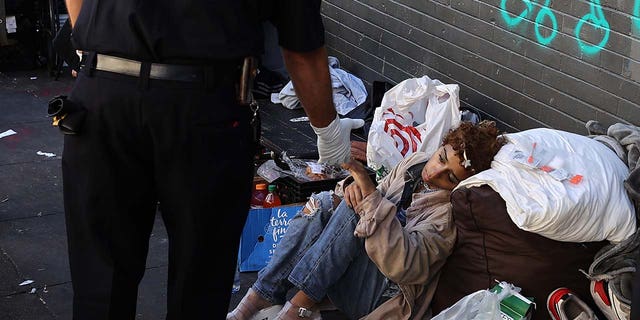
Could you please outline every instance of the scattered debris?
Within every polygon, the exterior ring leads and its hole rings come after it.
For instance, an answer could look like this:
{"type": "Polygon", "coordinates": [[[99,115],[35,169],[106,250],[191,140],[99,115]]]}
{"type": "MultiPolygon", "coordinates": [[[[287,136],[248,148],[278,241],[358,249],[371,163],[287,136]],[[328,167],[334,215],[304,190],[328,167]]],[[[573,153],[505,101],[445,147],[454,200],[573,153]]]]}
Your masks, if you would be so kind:
{"type": "Polygon", "coordinates": [[[19,284],[19,286],[23,286],[28,285],[32,283],[34,283],[34,281],[29,279],[30,280],[26,280],[19,284]]]}
{"type": "Polygon", "coordinates": [[[1,203],[7,202],[9,199],[9,197],[7,197],[2,200],[0,202],[1,203]]]}
{"type": "Polygon", "coordinates": [[[41,151],[37,151],[37,155],[42,155],[48,157],[53,157],[56,155],[53,153],[43,152],[41,151]]]}
{"type": "Polygon", "coordinates": [[[48,293],[47,286],[45,285],[43,289],[43,293],[48,293]]]}
{"type": "Polygon", "coordinates": [[[5,131],[1,133],[0,134],[0,138],[2,138],[12,135],[16,134],[18,133],[11,129],[5,131]]]}
{"type": "Polygon", "coordinates": [[[309,118],[306,116],[302,116],[304,117],[299,117],[290,119],[289,121],[292,122],[300,122],[309,121],[309,118]]]}
{"type": "Polygon", "coordinates": [[[35,294],[37,290],[35,289],[37,288],[32,288],[29,293],[31,294],[35,294]]]}
{"type": "Polygon", "coordinates": [[[39,78],[35,76],[34,76],[29,78],[31,79],[29,80],[35,80],[39,78]]]}

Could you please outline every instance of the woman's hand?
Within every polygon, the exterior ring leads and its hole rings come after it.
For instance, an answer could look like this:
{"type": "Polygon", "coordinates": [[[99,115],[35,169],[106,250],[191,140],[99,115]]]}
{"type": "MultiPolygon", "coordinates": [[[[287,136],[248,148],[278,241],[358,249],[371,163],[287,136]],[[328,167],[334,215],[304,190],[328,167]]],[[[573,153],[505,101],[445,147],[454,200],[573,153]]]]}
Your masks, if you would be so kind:
{"type": "Polygon", "coordinates": [[[353,182],[344,189],[344,200],[350,209],[351,208],[355,208],[360,201],[364,198],[361,190],[357,183],[353,182]]]}
{"type": "Polygon", "coordinates": [[[376,190],[375,184],[372,181],[362,163],[353,159],[349,161],[349,162],[342,164],[342,168],[349,171],[354,180],[355,181],[345,188],[345,192],[344,199],[349,207],[354,208],[368,195],[376,190]]]}
{"type": "Polygon", "coordinates": [[[366,155],[367,146],[367,142],[352,140],[351,143],[351,157],[361,162],[366,164],[367,160],[366,155]]]}

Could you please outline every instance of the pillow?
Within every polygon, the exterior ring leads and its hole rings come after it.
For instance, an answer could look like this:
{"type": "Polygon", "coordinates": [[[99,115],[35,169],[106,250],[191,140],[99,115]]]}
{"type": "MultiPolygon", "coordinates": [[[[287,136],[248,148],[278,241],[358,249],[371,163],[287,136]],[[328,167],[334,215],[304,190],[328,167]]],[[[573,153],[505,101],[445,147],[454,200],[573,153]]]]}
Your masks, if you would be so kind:
{"type": "Polygon", "coordinates": [[[505,135],[508,142],[495,156],[490,168],[461,182],[457,188],[483,185],[487,184],[499,193],[506,203],[508,213],[514,223],[521,229],[539,234],[554,240],[576,242],[608,240],[615,243],[623,241],[635,233],[636,227],[636,219],[634,207],[624,187],[624,181],[629,173],[629,169],[621,159],[610,149],[602,143],[591,138],[565,131],[542,128],[522,131],[505,135]]]}
{"type": "Polygon", "coordinates": [[[507,212],[505,202],[497,192],[486,186],[458,189],[451,194],[454,220],[457,230],[457,240],[452,254],[445,263],[432,304],[433,314],[437,314],[453,304],[463,297],[478,290],[491,288],[499,281],[505,281],[521,288],[521,295],[532,298],[537,306],[532,319],[549,319],[545,304],[547,297],[557,287],[568,287],[596,311],[589,289],[590,282],[579,269],[587,271],[595,254],[607,241],[580,243],[556,241],[521,229],[512,222],[507,212]]]}

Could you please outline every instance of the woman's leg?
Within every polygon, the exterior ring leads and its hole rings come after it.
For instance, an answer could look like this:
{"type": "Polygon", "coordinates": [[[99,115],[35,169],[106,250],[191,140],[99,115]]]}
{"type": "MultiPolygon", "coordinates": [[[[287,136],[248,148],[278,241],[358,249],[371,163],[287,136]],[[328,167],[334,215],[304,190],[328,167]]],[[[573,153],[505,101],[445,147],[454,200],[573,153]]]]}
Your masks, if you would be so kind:
{"type": "Polygon", "coordinates": [[[335,298],[345,298],[345,301],[334,301],[334,305],[341,306],[352,305],[346,310],[352,313],[368,313],[376,305],[386,286],[384,276],[380,273],[375,265],[368,257],[364,248],[364,239],[358,238],[353,235],[358,218],[354,211],[346,206],[344,200],[337,208],[317,240],[313,244],[295,266],[288,278],[290,282],[302,291],[307,297],[316,302],[321,301],[328,293],[335,298]],[[368,292],[361,292],[364,287],[368,292]]]}
{"type": "Polygon", "coordinates": [[[375,264],[371,261],[366,253],[356,257],[342,277],[331,287],[327,290],[327,295],[335,307],[351,319],[358,319],[368,314],[390,297],[382,297],[385,292],[390,286],[390,282],[379,270],[375,264]]]}
{"type": "Polygon", "coordinates": [[[287,292],[293,287],[287,278],[294,267],[305,253],[314,243],[322,233],[333,212],[333,204],[331,192],[323,192],[312,195],[304,209],[297,213],[291,221],[283,238],[279,243],[267,266],[260,270],[257,279],[252,288],[256,292],[263,298],[269,301],[273,304],[284,304],[287,292]]]}

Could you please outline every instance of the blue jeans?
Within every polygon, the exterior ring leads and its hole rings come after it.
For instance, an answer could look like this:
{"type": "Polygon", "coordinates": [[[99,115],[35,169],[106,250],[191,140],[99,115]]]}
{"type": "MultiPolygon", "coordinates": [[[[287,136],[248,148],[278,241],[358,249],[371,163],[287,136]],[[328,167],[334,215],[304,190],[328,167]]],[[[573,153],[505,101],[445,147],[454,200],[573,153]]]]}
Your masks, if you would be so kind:
{"type": "Polygon", "coordinates": [[[342,201],[334,212],[331,192],[321,192],[310,197],[319,200],[320,208],[309,214],[299,211],[290,222],[284,237],[279,244],[268,265],[259,271],[257,280],[253,287],[262,297],[275,304],[284,304],[289,290],[295,287],[302,291],[315,301],[319,302],[326,296],[330,298],[333,304],[346,315],[352,318],[358,318],[369,313],[384,301],[383,294],[388,287],[388,281],[369,258],[364,247],[364,240],[353,235],[359,216],[342,201]]]}

